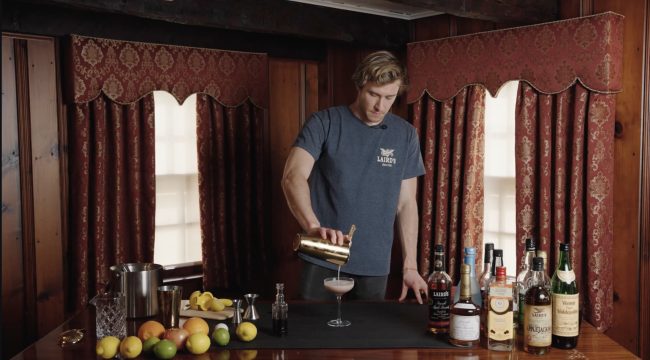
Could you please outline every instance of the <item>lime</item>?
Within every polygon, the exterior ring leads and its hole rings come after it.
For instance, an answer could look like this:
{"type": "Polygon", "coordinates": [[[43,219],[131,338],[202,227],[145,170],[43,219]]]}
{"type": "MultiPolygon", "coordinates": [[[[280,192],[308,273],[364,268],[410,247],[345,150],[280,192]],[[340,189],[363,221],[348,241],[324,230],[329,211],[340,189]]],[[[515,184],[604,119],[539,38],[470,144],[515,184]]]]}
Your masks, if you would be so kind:
{"type": "Polygon", "coordinates": [[[155,344],[159,342],[161,340],[157,337],[153,337],[153,335],[143,342],[143,346],[142,351],[146,353],[150,352],[155,344]]]}
{"type": "Polygon", "coordinates": [[[176,355],[177,349],[175,343],[167,339],[163,339],[157,343],[153,346],[153,351],[155,355],[158,359],[172,359],[176,355]]]}
{"type": "Polygon", "coordinates": [[[215,330],[212,335],[212,340],[213,338],[214,342],[221,346],[225,346],[229,343],[230,339],[230,334],[228,330],[223,328],[215,328],[215,330]]]}

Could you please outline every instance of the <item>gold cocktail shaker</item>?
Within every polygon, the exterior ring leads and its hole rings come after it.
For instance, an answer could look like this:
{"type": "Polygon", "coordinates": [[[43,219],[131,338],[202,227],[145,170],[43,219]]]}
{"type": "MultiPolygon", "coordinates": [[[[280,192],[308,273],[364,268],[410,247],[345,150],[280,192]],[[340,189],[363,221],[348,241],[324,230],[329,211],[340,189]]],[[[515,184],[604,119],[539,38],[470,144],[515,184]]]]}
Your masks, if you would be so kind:
{"type": "Polygon", "coordinates": [[[293,245],[294,251],[300,252],[332,263],[340,266],[346,264],[349,258],[353,235],[356,229],[355,225],[352,225],[348,234],[348,238],[343,245],[334,244],[328,239],[323,239],[318,236],[313,236],[305,234],[299,234],[298,233],[293,245]]]}

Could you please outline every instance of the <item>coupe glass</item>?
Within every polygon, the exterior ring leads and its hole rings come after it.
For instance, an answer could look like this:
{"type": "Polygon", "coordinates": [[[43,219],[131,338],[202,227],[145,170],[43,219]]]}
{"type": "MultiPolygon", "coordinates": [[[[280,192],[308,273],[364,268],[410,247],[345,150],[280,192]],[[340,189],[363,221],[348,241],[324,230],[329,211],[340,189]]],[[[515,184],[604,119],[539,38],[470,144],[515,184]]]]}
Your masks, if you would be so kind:
{"type": "Polygon", "coordinates": [[[342,295],[350,291],[354,286],[354,279],[347,277],[332,277],[324,279],[324,285],[326,289],[336,295],[337,301],[337,318],[332,320],[328,321],[327,325],[334,327],[345,327],[350,325],[352,323],[350,321],[341,319],[341,305],[342,295]]]}

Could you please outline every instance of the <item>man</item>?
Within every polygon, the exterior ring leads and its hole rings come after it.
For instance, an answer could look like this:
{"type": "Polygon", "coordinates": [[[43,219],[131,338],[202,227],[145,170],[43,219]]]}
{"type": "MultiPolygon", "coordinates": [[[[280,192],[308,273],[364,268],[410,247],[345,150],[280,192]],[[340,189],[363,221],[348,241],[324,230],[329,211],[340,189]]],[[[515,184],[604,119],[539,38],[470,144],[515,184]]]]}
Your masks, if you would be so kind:
{"type": "MultiPolygon", "coordinates": [[[[356,99],[350,106],[333,107],[313,114],[303,127],[288,157],[283,174],[282,186],[290,209],[303,230],[308,234],[328,239],[333,243],[342,244],[347,236],[340,230],[356,225],[348,263],[341,268],[341,272],[355,279],[355,286],[348,297],[366,300],[384,300],[389,269],[394,226],[396,220],[403,254],[403,283],[400,301],[405,299],[409,288],[413,290],[420,304],[427,291],[427,285],[417,271],[417,243],[418,215],[416,198],[417,176],[425,174],[416,131],[408,122],[389,112],[397,96],[407,85],[406,71],[394,55],[385,51],[371,53],[360,63],[352,77],[358,91],[356,99]]],[[[313,300],[329,299],[331,295],[323,288],[323,278],[336,276],[337,265],[300,253],[305,264],[301,280],[301,294],[303,298],[313,300]]]]}

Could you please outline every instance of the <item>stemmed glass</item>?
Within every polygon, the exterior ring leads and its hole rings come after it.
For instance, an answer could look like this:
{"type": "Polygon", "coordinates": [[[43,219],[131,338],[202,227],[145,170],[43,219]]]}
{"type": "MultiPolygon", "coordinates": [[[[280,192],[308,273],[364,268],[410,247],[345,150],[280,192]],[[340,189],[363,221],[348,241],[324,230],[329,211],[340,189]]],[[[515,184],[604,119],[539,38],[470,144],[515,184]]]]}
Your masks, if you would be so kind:
{"type": "Polygon", "coordinates": [[[350,325],[352,323],[350,321],[341,319],[341,303],[342,295],[350,291],[354,286],[354,279],[347,277],[332,277],[324,279],[324,285],[327,290],[335,294],[337,299],[338,307],[337,315],[337,319],[330,320],[327,324],[333,327],[345,327],[350,325]]]}

